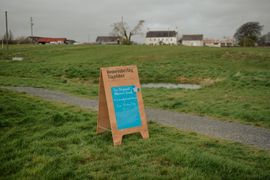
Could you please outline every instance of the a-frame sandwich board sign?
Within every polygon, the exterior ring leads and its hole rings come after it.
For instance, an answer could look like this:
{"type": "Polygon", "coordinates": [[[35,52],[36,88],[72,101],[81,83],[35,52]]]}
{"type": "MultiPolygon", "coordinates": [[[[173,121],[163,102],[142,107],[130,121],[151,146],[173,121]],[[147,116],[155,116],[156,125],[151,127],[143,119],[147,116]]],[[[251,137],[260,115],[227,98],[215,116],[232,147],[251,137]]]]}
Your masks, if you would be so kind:
{"type": "Polygon", "coordinates": [[[100,69],[99,88],[99,101],[98,114],[97,129],[97,133],[101,133],[107,130],[111,130],[114,145],[120,145],[122,142],[122,137],[127,134],[136,133],[140,133],[144,140],[149,137],[146,117],[144,107],[140,83],[137,68],[134,64],[129,66],[122,66],[102,68],[100,69]]]}

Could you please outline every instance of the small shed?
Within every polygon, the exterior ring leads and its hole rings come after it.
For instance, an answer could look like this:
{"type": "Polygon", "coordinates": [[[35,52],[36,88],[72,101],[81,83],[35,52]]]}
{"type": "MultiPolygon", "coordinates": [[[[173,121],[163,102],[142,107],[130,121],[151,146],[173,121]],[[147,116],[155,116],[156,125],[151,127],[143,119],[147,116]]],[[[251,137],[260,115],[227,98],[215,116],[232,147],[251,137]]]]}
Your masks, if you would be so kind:
{"type": "Polygon", "coordinates": [[[183,35],[182,40],[182,44],[186,46],[204,46],[203,38],[203,34],[193,34],[189,35],[183,35]]]}
{"type": "Polygon", "coordinates": [[[98,36],[96,39],[96,43],[101,44],[120,44],[120,39],[122,39],[118,36],[98,36]]]}

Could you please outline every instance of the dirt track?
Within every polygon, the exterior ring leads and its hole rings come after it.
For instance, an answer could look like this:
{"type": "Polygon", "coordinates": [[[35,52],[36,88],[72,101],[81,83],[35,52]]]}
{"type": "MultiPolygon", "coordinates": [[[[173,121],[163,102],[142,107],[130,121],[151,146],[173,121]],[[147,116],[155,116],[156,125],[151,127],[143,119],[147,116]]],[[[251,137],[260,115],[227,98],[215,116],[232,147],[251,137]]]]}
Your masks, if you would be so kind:
{"type": "MultiPolygon", "coordinates": [[[[147,119],[157,122],[161,124],[172,126],[184,131],[194,132],[212,137],[213,137],[239,142],[244,144],[253,145],[259,148],[270,150],[270,130],[268,129],[256,127],[248,125],[244,125],[239,123],[233,122],[229,122],[221,121],[210,118],[191,115],[164,110],[154,109],[150,109],[146,108],[147,119]]],[[[98,101],[71,95],[62,92],[45,89],[41,88],[25,87],[1,87],[8,89],[19,92],[24,92],[36,96],[40,97],[47,100],[56,101],[86,108],[97,110],[98,101]]]]}

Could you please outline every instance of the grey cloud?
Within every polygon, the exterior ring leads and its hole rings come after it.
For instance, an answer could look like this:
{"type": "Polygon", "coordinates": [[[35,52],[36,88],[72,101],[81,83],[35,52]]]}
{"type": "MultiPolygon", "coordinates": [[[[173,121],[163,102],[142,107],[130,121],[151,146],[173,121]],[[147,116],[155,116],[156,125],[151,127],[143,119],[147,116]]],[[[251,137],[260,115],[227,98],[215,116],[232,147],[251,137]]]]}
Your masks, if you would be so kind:
{"type": "MultiPolygon", "coordinates": [[[[270,5],[269,0],[205,0],[201,1],[195,0],[124,0],[100,0],[98,1],[82,0],[0,0],[0,33],[4,34],[4,10],[8,10],[9,14],[9,24],[10,28],[15,35],[30,35],[30,25],[29,20],[31,16],[34,18],[34,34],[42,36],[66,37],[80,41],[87,41],[89,35],[91,41],[94,41],[97,35],[104,35],[109,34],[112,28],[111,25],[113,22],[120,21],[122,15],[124,20],[128,22],[130,26],[134,26],[138,20],[142,19],[146,20],[145,29],[172,29],[177,26],[180,33],[202,33],[207,37],[220,38],[224,36],[232,36],[236,29],[242,24],[248,21],[258,21],[264,25],[264,32],[270,31],[270,17],[269,13],[270,5]]],[[[137,40],[142,40],[142,37],[138,37],[137,40]]]]}

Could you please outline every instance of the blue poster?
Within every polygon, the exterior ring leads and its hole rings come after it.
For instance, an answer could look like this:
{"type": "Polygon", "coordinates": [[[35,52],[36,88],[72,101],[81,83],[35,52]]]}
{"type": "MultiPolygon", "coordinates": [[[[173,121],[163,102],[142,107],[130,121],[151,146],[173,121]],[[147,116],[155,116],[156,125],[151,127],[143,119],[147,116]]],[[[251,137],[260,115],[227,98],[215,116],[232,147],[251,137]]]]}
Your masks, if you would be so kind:
{"type": "Polygon", "coordinates": [[[140,114],[138,104],[137,93],[139,89],[137,88],[133,85],[129,86],[122,86],[112,87],[111,89],[114,107],[115,114],[116,116],[117,128],[120,130],[137,127],[142,125],[141,122],[140,114]]]}

